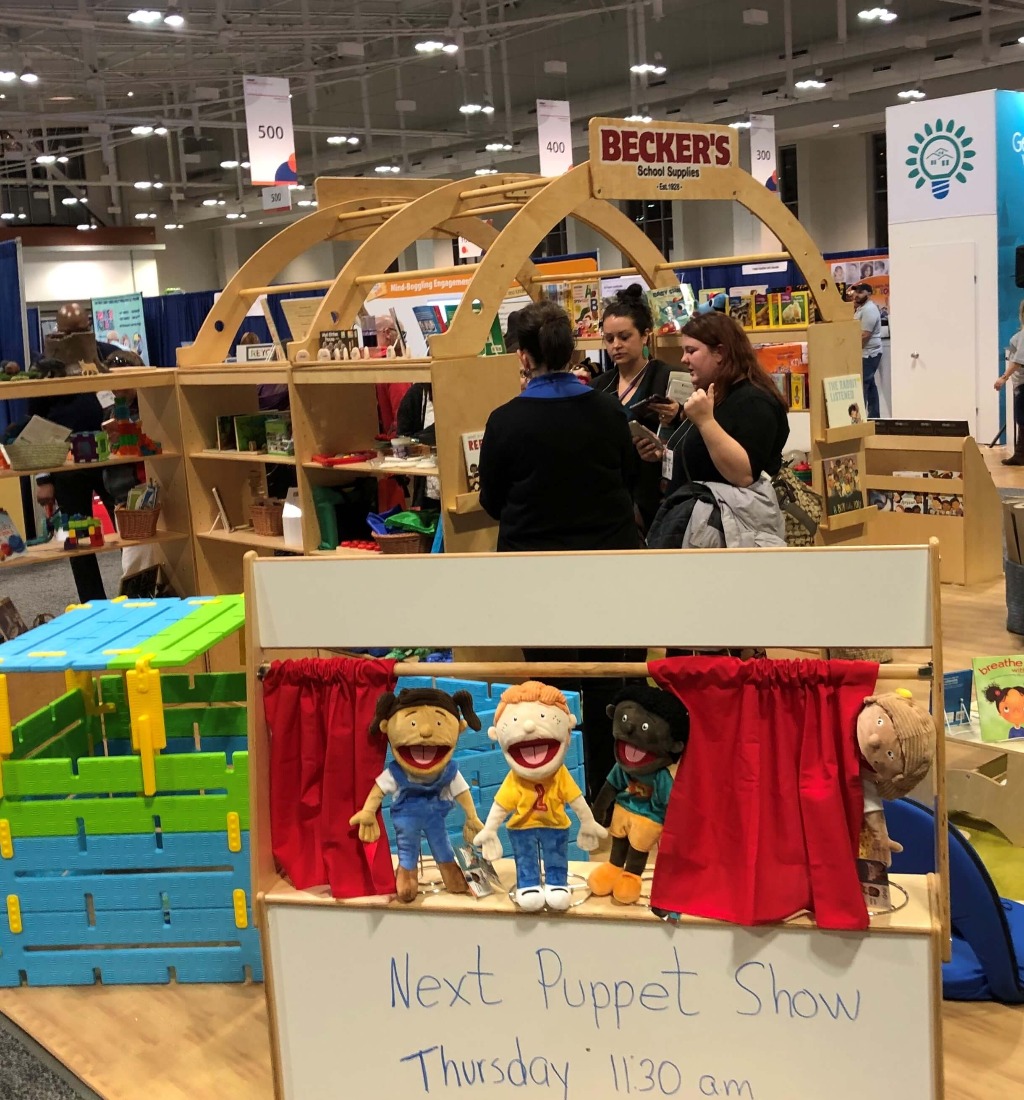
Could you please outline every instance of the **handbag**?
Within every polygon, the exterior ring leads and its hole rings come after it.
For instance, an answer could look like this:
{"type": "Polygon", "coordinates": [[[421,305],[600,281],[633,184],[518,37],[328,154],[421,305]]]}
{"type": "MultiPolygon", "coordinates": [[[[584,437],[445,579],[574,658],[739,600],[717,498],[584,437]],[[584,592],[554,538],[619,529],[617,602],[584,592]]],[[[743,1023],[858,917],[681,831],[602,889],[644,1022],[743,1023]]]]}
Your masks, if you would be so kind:
{"type": "Polygon", "coordinates": [[[824,510],[823,498],[798,478],[788,465],[783,465],[772,481],[784,518],[786,543],[793,548],[813,545],[824,510]]]}

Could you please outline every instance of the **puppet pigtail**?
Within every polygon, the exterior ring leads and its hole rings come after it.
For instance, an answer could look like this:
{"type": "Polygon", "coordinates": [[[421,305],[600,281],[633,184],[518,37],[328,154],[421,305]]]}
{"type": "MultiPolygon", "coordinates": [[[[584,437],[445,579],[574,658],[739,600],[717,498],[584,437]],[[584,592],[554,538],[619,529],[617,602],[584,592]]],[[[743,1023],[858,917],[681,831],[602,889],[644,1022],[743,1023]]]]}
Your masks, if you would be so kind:
{"type": "Polygon", "coordinates": [[[482,728],[482,724],[474,709],[472,696],[467,690],[458,690],[451,696],[452,700],[460,710],[469,727],[478,732],[482,728]]]}
{"type": "Polygon", "coordinates": [[[393,713],[396,702],[396,696],[391,691],[381,695],[377,702],[373,719],[369,731],[372,740],[382,736],[380,728],[381,722],[385,720],[393,713]]]}

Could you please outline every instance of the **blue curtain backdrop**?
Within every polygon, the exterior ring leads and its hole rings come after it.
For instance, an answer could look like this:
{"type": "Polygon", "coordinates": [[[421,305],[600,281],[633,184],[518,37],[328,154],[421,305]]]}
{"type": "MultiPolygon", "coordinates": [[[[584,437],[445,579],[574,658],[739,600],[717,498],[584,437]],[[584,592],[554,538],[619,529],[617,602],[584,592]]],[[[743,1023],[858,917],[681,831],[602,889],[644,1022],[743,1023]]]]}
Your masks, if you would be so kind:
{"type": "MultiPolygon", "coordinates": [[[[0,360],[12,360],[24,367],[24,337],[21,288],[19,278],[17,251],[17,242],[12,240],[0,243],[0,360]]],[[[0,432],[11,422],[24,418],[27,414],[28,404],[26,400],[0,401],[0,432]]]]}

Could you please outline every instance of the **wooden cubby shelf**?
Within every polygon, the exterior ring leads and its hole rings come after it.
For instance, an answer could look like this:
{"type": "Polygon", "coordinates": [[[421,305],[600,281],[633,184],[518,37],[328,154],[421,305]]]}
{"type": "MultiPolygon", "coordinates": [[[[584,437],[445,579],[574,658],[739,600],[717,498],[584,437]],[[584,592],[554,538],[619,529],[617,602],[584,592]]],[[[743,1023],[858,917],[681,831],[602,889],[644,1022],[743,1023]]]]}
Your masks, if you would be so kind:
{"type": "Polygon", "coordinates": [[[163,530],[158,530],[151,538],[134,540],[124,540],[115,534],[105,536],[105,544],[101,547],[66,551],[59,547],[55,540],[45,544],[28,547],[24,553],[11,556],[0,563],[0,577],[5,569],[83,556],[121,551],[127,547],[149,545],[163,545],[175,543],[187,543],[190,538],[190,534],[163,530]]]}
{"type": "Polygon", "coordinates": [[[202,450],[190,453],[189,457],[193,459],[250,463],[269,465],[295,465],[296,461],[294,456],[268,454],[264,452],[255,452],[202,450]]]}
{"type": "Polygon", "coordinates": [[[166,451],[155,455],[115,457],[107,460],[91,462],[75,463],[65,463],[61,465],[42,468],[20,469],[0,469],[0,478],[10,479],[52,473],[59,473],[142,463],[164,460],[180,460],[182,456],[179,452],[166,451]]]}
{"type": "Polygon", "coordinates": [[[220,530],[197,532],[196,537],[201,540],[227,543],[246,548],[257,548],[283,551],[294,554],[301,554],[302,550],[292,546],[286,545],[283,536],[270,536],[260,535],[251,529],[241,529],[228,532],[220,530]]]}

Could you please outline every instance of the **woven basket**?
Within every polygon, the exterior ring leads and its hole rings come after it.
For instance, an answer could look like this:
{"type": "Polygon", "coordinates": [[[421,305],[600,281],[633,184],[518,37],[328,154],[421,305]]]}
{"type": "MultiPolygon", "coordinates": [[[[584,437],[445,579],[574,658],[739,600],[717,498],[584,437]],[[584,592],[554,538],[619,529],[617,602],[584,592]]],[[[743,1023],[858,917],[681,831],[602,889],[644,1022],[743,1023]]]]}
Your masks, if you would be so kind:
{"type": "Polygon", "coordinates": [[[60,466],[66,463],[70,447],[68,443],[22,443],[14,442],[4,445],[3,450],[11,469],[44,469],[60,466]]]}
{"type": "Polygon", "coordinates": [[[1007,630],[1012,633],[1024,636],[1024,566],[1009,560],[1004,560],[1006,604],[1007,610],[1007,630]]]}
{"type": "Polygon", "coordinates": [[[430,548],[426,537],[415,532],[403,532],[393,534],[381,535],[374,532],[373,537],[383,554],[416,554],[428,552],[430,548]]]}
{"type": "Polygon", "coordinates": [[[266,536],[283,536],[283,514],[284,500],[272,498],[264,498],[253,502],[250,511],[250,516],[255,534],[266,536]]]}
{"type": "Polygon", "coordinates": [[[155,534],[160,512],[160,506],[150,509],[143,509],[131,510],[118,506],[115,510],[115,521],[120,538],[126,541],[139,540],[151,538],[155,534]]]}

